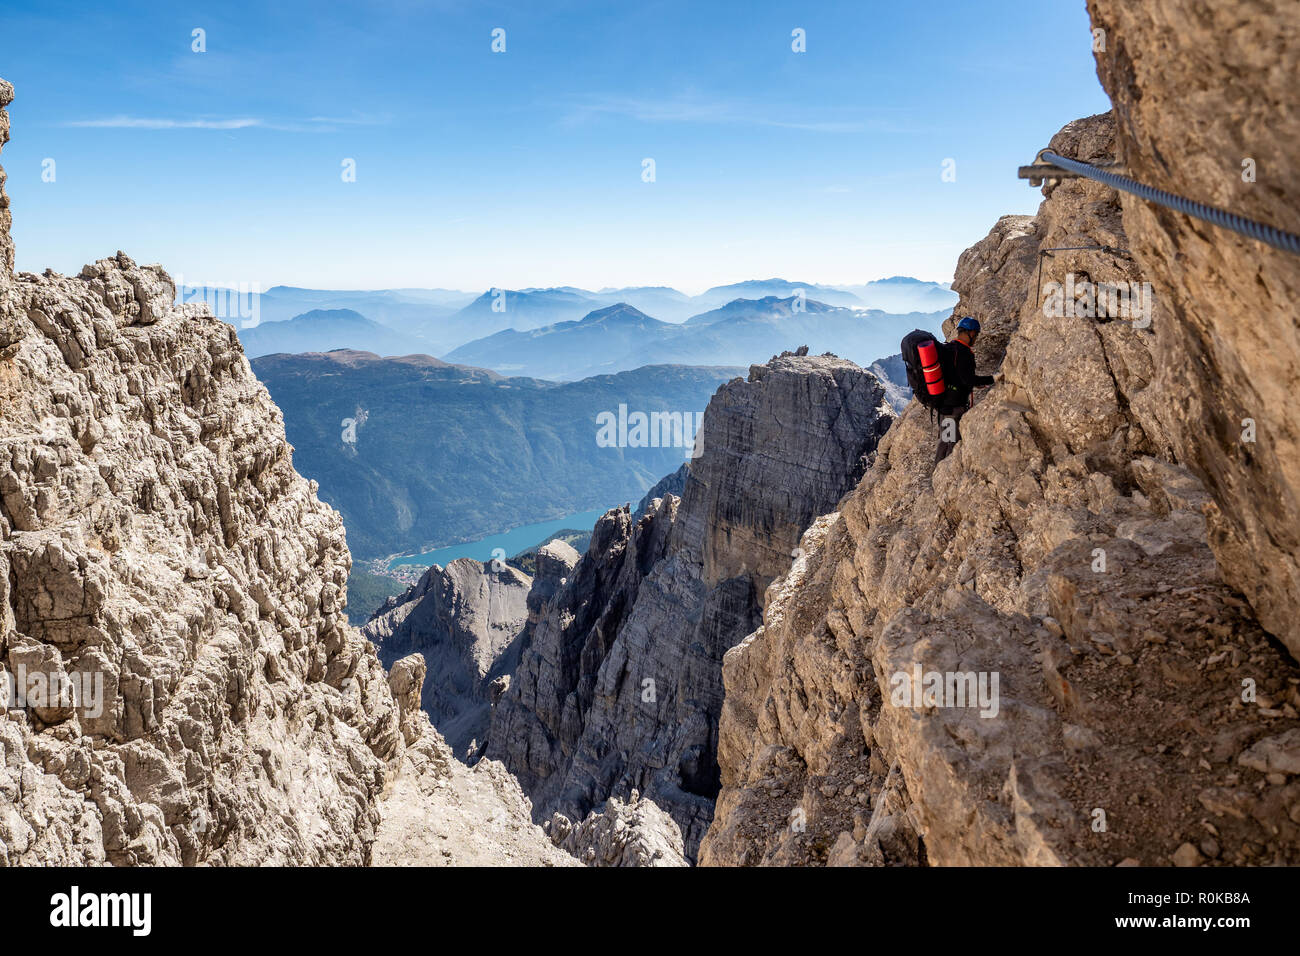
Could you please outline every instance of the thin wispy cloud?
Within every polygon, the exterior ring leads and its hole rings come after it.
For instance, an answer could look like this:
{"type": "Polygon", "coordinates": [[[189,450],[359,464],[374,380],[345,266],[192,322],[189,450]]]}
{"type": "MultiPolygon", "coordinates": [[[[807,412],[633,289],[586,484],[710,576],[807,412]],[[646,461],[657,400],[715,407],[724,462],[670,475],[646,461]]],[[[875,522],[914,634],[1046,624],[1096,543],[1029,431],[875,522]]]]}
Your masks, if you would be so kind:
{"type": "Polygon", "coordinates": [[[69,121],[59,124],[65,127],[80,128],[159,130],[173,130],[192,129],[229,131],[252,128],[292,132],[329,132],[340,126],[381,125],[389,120],[385,117],[360,116],[348,117],[314,117],[299,121],[281,122],[252,117],[218,118],[166,118],[118,115],[69,121]]]}
{"type": "Polygon", "coordinates": [[[308,119],[307,122],[315,124],[323,124],[355,126],[381,125],[389,121],[388,117],[368,116],[335,117],[329,116],[316,116],[308,119]]]}
{"type": "Polygon", "coordinates": [[[793,110],[777,112],[754,103],[688,94],[661,98],[617,96],[586,96],[568,104],[564,121],[566,125],[579,125],[607,116],[622,117],[648,123],[690,123],[742,125],[828,133],[854,133],[877,127],[878,122],[829,110],[803,113],[793,110]]]}
{"type": "Polygon", "coordinates": [[[109,117],[71,121],[61,124],[69,127],[92,128],[120,128],[143,129],[205,129],[228,130],[265,126],[262,120],[252,118],[214,119],[192,119],[186,120],[138,117],[120,115],[109,117]]]}
{"type": "Polygon", "coordinates": [[[594,96],[587,97],[573,105],[567,119],[577,123],[604,115],[623,116],[646,122],[715,122],[734,121],[736,117],[733,106],[720,101],[699,99],[694,97],[654,99],[611,96],[594,96]]]}

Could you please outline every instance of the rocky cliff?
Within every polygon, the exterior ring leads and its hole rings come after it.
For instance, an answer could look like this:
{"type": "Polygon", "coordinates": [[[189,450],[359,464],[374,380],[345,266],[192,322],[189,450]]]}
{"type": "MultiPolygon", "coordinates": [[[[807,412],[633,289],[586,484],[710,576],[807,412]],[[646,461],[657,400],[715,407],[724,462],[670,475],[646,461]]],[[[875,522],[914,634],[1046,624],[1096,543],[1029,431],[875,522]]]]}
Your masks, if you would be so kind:
{"type": "Polygon", "coordinates": [[[518,643],[529,614],[528,603],[532,579],[504,562],[486,565],[465,557],[449,563],[446,568],[434,565],[403,595],[389,599],[362,629],[362,635],[377,646],[382,663],[389,667],[410,653],[420,653],[428,666],[422,695],[423,709],[460,759],[476,754],[485,740],[490,714],[492,681],[513,673],[518,657],[518,643]]]}
{"type": "MultiPolygon", "coordinates": [[[[953,287],[963,296],[953,315],[974,314],[988,329],[976,349],[979,367],[1002,378],[961,422],[962,440],[948,459],[934,467],[935,431],[924,409],[912,404],[882,442],[875,465],[841,507],[810,527],[792,570],[771,587],[762,626],[726,655],[719,747],[723,787],[701,855],[703,864],[1164,864],[1300,862],[1300,696],[1298,671],[1232,585],[1243,571],[1216,562],[1211,546],[1231,511],[1266,506],[1223,501],[1185,467],[1176,436],[1191,431],[1164,380],[1166,339],[1176,334],[1178,294],[1159,281],[1147,314],[1095,287],[1158,279],[1135,257],[1116,192],[1075,178],[1051,186],[1035,218],[1007,217],[960,259],[953,287]],[[1033,272],[1046,249],[1042,279],[1072,290],[1047,304],[1033,272]]],[[[1061,154],[1104,163],[1116,155],[1116,124],[1108,114],[1072,123],[1051,140],[1061,154]]],[[[1238,301],[1216,296],[1213,310],[1225,324],[1243,318],[1238,301]]]]}
{"type": "MultiPolygon", "coordinates": [[[[78,276],[14,274],[7,228],[0,235],[0,619],[0,862],[11,864],[359,864],[371,861],[376,840],[393,825],[388,796],[417,788],[431,795],[406,815],[405,828],[436,827],[468,805],[485,809],[484,819],[437,846],[438,859],[512,858],[537,862],[565,862],[528,817],[528,804],[508,778],[461,768],[418,710],[424,663],[416,655],[386,674],[372,646],[347,624],[344,613],[349,556],[339,515],[318,500],[315,487],[295,472],[280,413],[252,373],[231,328],[196,306],[176,307],[173,282],[159,266],[139,266],[122,253],[87,266],[78,276]]],[[[390,839],[386,863],[427,860],[422,848],[390,839]]],[[[0,104],[11,100],[11,88],[0,81],[0,104]]]]}
{"type": "MultiPolygon", "coordinates": [[[[5,173],[0,167],[0,282],[6,281],[14,269],[14,249],[11,237],[12,218],[7,195],[5,189],[5,173]]],[[[0,78],[0,151],[9,140],[10,122],[7,110],[8,105],[13,101],[14,93],[13,86],[6,81],[0,78]]]]}
{"type": "MultiPolygon", "coordinates": [[[[1161,421],[1175,456],[1200,478],[1219,506],[1211,519],[1210,540],[1225,578],[1249,599],[1263,625],[1300,656],[1300,476],[1300,423],[1293,412],[1295,384],[1300,373],[1300,270],[1295,256],[1125,195],[1123,202],[1125,232],[1144,279],[1156,285],[1168,320],[1157,325],[1156,379],[1168,411],[1161,421]]],[[[1097,55],[1098,73],[1119,118],[1117,156],[1132,177],[1293,232],[1300,232],[1300,162],[1294,146],[1300,139],[1300,117],[1291,106],[1300,65],[1300,6],[1283,0],[1253,0],[1224,6],[1176,0],[1143,4],[1089,0],[1094,29],[1104,30],[1106,49],[1097,55]]]]}
{"type": "Polygon", "coordinates": [[[786,353],[719,389],[704,414],[701,453],[690,465],[682,495],[653,500],[638,519],[625,508],[608,512],[596,526],[589,549],[533,627],[512,684],[494,712],[487,751],[518,775],[543,820],[555,812],[579,820],[613,795],[625,800],[635,791],[667,812],[681,829],[688,857],[692,857],[710,818],[717,787],[716,734],[722,694],[721,655],[757,625],[764,588],[789,566],[791,553],[808,521],[837,502],[861,475],[894,416],[876,379],[846,360],[786,353]]]}
{"type": "Polygon", "coordinates": [[[688,865],[680,828],[662,809],[648,799],[641,799],[635,790],[627,803],[611,796],[600,811],[589,814],[585,820],[575,825],[557,812],[544,824],[544,828],[554,843],[588,866],[605,867],[675,867],[688,865]]]}

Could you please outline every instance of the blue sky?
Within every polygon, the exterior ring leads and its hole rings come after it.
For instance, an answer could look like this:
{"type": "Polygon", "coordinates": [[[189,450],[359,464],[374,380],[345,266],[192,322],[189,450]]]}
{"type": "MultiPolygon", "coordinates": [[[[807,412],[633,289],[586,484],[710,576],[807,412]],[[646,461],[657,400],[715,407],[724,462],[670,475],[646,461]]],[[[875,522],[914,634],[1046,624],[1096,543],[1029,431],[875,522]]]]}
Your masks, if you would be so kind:
{"type": "Polygon", "coordinates": [[[12,140],[4,149],[19,269],[68,272],[120,248],[141,262],[160,262],[189,282],[287,284],[324,288],[674,285],[689,292],[732,281],[777,276],[805,282],[853,283],[898,273],[949,282],[958,255],[1005,213],[1033,213],[1041,197],[1014,174],[1067,121],[1109,108],[1096,77],[1083,1],[1013,2],[578,2],[480,3],[434,2],[219,4],[7,0],[0,12],[0,74],[16,86],[12,140]],[[492,53],[491,30],[505,28],[506,53],[492,53]],[[791,51],[793,29],[806,31],[806,53],[791,51]],[[192,30],[205,30],[207,52],[192,52],[192,30]],[[342,181],[343,160],[355,160],[356,182],[342,181]],[[941,180],[945,159],[955,160],[956,181],[941,180]],[[645,158],[655,160],[655,182],[641,179],[645,158]],[[54,182],[41,181],[44,160],[54,159],[54,182]]]}

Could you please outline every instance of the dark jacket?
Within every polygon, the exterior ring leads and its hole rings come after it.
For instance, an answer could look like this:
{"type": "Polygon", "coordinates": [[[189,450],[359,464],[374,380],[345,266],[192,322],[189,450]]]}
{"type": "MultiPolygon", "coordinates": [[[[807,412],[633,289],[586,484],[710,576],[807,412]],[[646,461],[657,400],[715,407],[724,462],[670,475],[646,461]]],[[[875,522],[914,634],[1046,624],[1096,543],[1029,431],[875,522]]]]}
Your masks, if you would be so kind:
{"type": "Polygon", "coordinates": [[[994,377],[977,374],[974,354],[970,347],[959,339],[955,339],[944,346],[950,358],[951,369],[944,368],[947,389],[944,395],[943,405],[947,408],[964,408],[968,406],[972,390],[976,387],[990,386],[994,384],[994,377]]]}

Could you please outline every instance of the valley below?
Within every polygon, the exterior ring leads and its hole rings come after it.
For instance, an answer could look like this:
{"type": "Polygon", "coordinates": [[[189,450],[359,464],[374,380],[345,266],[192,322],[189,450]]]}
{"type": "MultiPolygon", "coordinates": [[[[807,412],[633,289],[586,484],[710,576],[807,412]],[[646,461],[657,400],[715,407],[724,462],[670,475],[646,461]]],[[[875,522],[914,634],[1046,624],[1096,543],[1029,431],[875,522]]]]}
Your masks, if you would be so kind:
{"type": "Polygon", "coordinates": [[[252,368],[282,410],[298,467],[320,485],[322,497],[343,514],[353,554],[363,560],[433,549],[586,510],[614,501],[636,501],[659,479],[680,466],[692,448],[655,439],[655,444],[603,447],[597,443],[597,417],[622,405],[637,411],[694,415],[703,410],[718,387],[741,370],[722,367],[653,366],[566,384],[501,376],[488,370],[450,365],[422,355],[383,360],[370,352],[339,351],[255,358],[252,368]]]}

